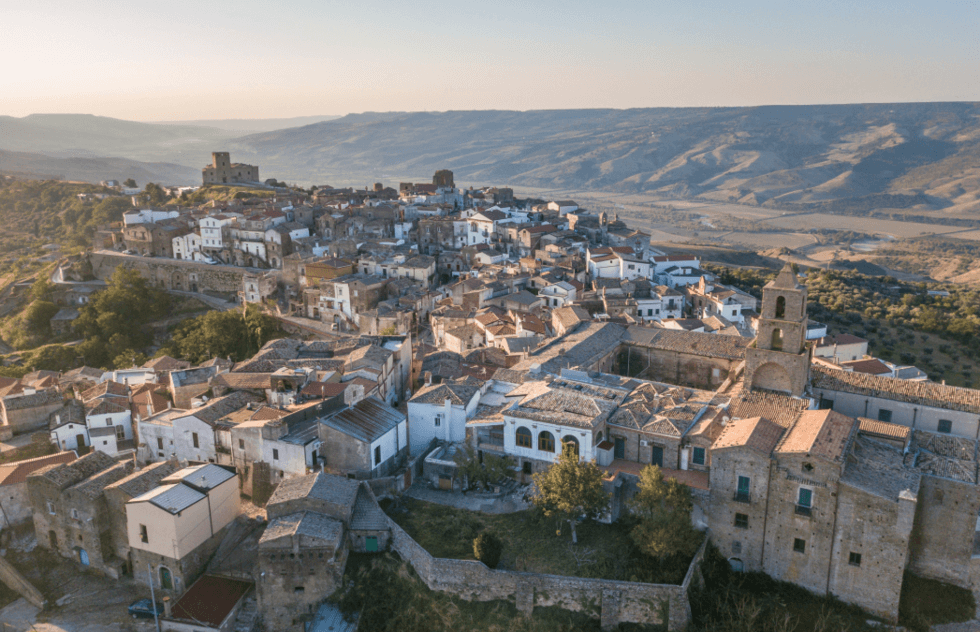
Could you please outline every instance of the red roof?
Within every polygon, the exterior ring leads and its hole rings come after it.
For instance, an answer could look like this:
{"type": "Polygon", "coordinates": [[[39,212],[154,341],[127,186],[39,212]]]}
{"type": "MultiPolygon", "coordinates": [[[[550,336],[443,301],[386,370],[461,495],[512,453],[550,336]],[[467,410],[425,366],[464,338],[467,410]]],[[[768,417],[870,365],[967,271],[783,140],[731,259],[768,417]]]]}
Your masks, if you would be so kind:
{"type": "Polygon", "coordinates": [[[173,618],[193,621],[199,624],[203,623],[218,628],[248,591],[252,589],[253,583],[211,575],[204,575],[189,588],[177,601],[173,606],[172,612],[173,618]]]}
{"type": "Polygon", "coordinates": [[[48,465],[65,464],[73,462],[78,458],[74,451],[65,451],[54,454],[0,465],[0,486],[12,485],[25,482],[30,474],[48,465]]]}
{"type": "Polygon", "coordinates": [[[350,383],[338,383],[316,382],[311,382],[301,390],[301,394],[314,397],[328,398],[337,396],[345,391],[350,383]]]}

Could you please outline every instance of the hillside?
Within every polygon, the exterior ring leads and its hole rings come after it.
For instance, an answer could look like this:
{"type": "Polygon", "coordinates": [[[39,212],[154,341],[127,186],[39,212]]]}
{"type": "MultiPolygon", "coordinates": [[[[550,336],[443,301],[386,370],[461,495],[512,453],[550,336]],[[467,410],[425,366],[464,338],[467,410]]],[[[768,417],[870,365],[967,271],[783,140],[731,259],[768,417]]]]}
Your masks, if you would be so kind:
{"type": "Polygon", "coordinates": [[[128,121],[84,114],[34,114],[21,118],[0,115],[0,148],[9,151],[38,153],[60,157],[89,157],[114,156],[148,162],[169,162],[199,169],[209,162],[211,151],[220,151],[225,140],[241,134],[225,130],[188,125],[161,125],[128,121]]]}
{"type": "Polygon", "coordinates": [[[303,126],[340,118],[338,115],[320,115],[318,116],[306,116],[286,118],[248,119],[211,119],[176,121],[167,121],[153,122],[161,125],[207,127],[230,131],[241,134],[270,131],[286,128],[303,126]]]}
{"type": "Polygon", "coordinates": [[[439,168],[452,168],[459,182],[561,189],[622,191],[759,204],[822,208],[854,211],[884,207],[946,208],[951,212],[980,210],[980,103],[925,103],[856,105],[606,110],[506,111],[455,111],[440,113],[362,113],[302,127],[250,135],[228,144],[237,159],[260,164],[265,172],[303,181],[355,182],[398,177],[426,177],[439,168]]]}
{"type": "Polygon", "coordinates": [[[112,179],[123,181],[132,177],[142,186],[149,182],[167,185],[172,184],[199,184],[201,177],[200,170],[172,163],[156,162],[144,162],[123,158],[99,157],[77,157],[59,158],[35,153],[15,152],[0,150],[0,174],[45,179],[51,178],[64,180],[97,183],[104,180],[112,179]]]}

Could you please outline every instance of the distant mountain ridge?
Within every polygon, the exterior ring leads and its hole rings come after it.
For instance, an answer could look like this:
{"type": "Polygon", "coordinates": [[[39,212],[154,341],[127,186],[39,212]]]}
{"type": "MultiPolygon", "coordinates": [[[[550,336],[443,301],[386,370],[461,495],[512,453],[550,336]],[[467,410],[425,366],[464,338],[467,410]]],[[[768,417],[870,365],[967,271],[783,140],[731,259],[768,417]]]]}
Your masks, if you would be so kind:
{"type": "Polygon", "coordinates": [[[921,204],[958,211],[980,210],[980,103],[915,103],[891,104],[717,108],[655,108],[620,110],[474,111],[354,114],[322,123],[246,136],[228,144],[238,160],[260,163],[263,172],[316,183],[328,174],[366,181],[390,174],[429,174],[440,168],[452,168],[458,181],[545,188],[626,191],[761,204],[820,205],[846,200],[883,206],[921,204]]]}
{"type": "Polygon", "coordinates": [[[178,121],[156,121],[152,124],[163,125],[209,127],[243,134],[276,130],[286,128],[303,126],[334,119],[340,118],[340,115],[319,115],[317,116],[307,116],[284,118],[247,119],[209,119],[178,121]]]}
{"type": "Polygon", "coordinates": [[[200,179],[200,171],[180,165],[169,163],[142,162],[123,158],[101,157],[73,157],[63,158],[47,156],[43,154],[0,150],[0,174],[37,179],[56,179],[96,183],[110,179],[122,181],[133,177],[141,188],[148,182],[166,185],[198,183],[200,179]]]}
{"type": "Polygon", "coordinates": [[[398,112],[353,114],[332,120],[243,136],[230,130],[193,124],[173,125],[141,123],[88,115],[33,115],[22,118],[0,116],[0,149],[59,157],[116,156],[132,160],[180,164],[196,172],[187,184],[199,183],[199,169],[209,162],[211,151],[231,151],[233,160],[259,165],[262,176],[293,182],[337,185],[364,184],[404,177],[422,179],[443,168],[453,169],[458,182],[564,190],[639,192],[671,198],[691,197],[784,207],[834,207],[859,213],[872,208],[918,207],[944,209],[950,213],[980,211],[980,103],[908,103],[851,105],[505,111],[398,112]]]}

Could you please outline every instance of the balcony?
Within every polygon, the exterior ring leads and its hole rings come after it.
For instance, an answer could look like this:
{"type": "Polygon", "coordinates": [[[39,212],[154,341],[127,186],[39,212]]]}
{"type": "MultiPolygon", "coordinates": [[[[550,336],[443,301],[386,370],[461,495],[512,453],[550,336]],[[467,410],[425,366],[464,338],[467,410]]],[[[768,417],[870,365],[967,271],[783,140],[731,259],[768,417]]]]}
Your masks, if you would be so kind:
{"type": "Polygon", "coordinates": [[[812,508],[808,506],[799,505],[795,505],[795,513],[798,515],[803,516],[808,518],[812,516],[812,508]]]}
{"type": "Polygon", "coordinates": [[[748,492],[736,492],[734,495],[734,501],[746,504],[750,504],[750,498],[748,492]]]}

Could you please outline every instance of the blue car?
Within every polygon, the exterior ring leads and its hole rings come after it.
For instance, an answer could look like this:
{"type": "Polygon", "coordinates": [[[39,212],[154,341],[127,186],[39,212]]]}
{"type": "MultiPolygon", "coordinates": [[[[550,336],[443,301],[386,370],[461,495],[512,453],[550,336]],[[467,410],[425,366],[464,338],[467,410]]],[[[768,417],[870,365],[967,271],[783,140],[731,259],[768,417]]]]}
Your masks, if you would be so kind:
{"type": "Polygon", "coordinates": [[[163,616],[164,610],[163,604],[159,603],[154,604],[150,599],[146,598],[132,603],[128,608],[128,612],[135,618],[154,618],[154,605],[157,616],[163,616]]]}

